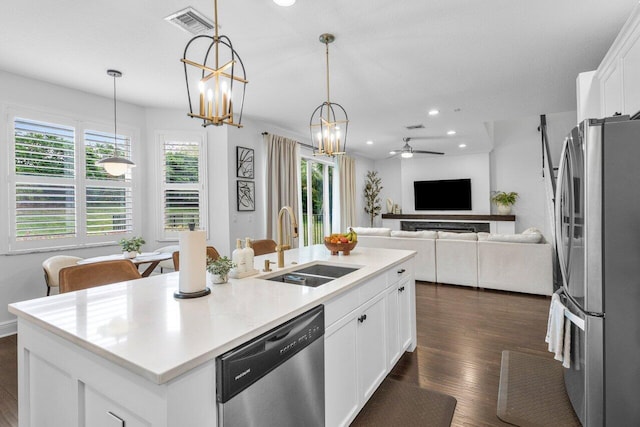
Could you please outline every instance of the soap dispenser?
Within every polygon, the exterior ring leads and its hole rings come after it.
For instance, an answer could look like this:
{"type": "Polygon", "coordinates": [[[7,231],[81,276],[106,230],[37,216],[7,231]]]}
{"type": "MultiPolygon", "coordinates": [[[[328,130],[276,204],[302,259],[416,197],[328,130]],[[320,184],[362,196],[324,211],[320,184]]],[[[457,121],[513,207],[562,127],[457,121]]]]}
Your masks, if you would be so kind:
{"type": "Polygon", "coordinates": [[[247,237],[245,239],[245,247],[243,250],[243,254],[245,259],[246,269],[245,271],[249,272],[254,271],[254,251],[252,248],[251,238],[247,237]]]}
{"type": "Polygon", "coordinates": [[[244,251],[242,247],[242,243],[241,239],[237,239],[236,244],[236,249],[232,253],[232,262],[236,264],[235,271],[238,273],[243,273],[247,271],[246,259],[244,251]]]}

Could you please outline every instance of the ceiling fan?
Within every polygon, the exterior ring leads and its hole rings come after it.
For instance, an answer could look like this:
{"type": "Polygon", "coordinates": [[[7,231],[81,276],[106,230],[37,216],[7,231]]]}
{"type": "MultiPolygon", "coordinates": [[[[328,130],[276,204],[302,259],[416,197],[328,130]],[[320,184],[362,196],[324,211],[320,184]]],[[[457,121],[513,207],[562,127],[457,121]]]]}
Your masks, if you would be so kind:
{"type": "Polygon", "coordinates": [[[412,146],[409,144],[410,140],[415,139],[433,139],[429,137],[406,137],[402,139],[405,144],[401,149],[396,150],[392,150],[389,154],[394,155],[400,154],[402,158],[412,158],[414,153],[426,154],[439,155],[444,155],[444,153],[440,152],[420,150],[414,150],[412,146]]]}

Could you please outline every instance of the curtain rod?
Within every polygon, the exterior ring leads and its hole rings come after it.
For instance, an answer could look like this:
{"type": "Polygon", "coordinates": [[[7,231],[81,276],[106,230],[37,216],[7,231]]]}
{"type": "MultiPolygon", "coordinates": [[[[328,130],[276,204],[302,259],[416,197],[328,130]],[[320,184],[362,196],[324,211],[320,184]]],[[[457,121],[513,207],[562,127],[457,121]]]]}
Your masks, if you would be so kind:
{"type": "MultiPolygon", "coordinates": [[[[304,143],[298,141],[294,141],[296,142],[300,145],[308,148],[312,150],[314,150],[314,147],[312,145],[304,143]]],[[[262,136],[269,135],[269,133],[265,131],[263,133],[262,131],[262,136]]]]}

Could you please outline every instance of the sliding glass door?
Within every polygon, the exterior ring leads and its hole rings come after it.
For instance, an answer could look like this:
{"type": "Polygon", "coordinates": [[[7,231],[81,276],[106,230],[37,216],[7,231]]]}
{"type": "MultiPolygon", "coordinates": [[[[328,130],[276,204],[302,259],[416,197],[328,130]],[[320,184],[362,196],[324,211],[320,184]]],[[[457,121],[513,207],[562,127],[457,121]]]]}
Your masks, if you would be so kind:
{"type": "Polygon", "coordinates": [[[301,159],[301,213],[302,223],[300,231],[300,243],[304,246],[322,243],[324,236],[331,233],[333,220],[334,168],[332,164],[321,162],[311,158],[302,158],[301,159]]]}

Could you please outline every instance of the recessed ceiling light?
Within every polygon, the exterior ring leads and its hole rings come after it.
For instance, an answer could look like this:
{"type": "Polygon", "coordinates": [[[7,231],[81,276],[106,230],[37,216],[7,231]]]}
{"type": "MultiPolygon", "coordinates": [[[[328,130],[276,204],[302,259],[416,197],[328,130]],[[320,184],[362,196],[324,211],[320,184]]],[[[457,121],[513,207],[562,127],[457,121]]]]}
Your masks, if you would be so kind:
{"type": "Polygon", "coordinates": [[[294,2],[297,0],[273,0],[274,2],[275,3],[280,6],[287,7],[291,6],[296,3],[294,2]]]}
{"type": "Polygon", "coordinates": [[[368,145],[372,145],[373,143],[373,141],[371,140],[367,140],[366,143],[368,145]]]}
{"type": "Polygon", "coordinates": [[[456,133],[456,131],[454,130],[449,130],[447,133],[447,135],[455,135],[456,133]]]}
{"type": "Polygon", "coordinates": [[[433,109],[428,112],[428,113],[430,116],[434,116],[439,114],[439,110],[435,109],[433,109]]]}
{"type": "Polygon", "coordinates": [[[459,144],[458,147],[461,148],[466,148],[467,146],[467,145],[463,143],[464,144],[459,144]]]}

